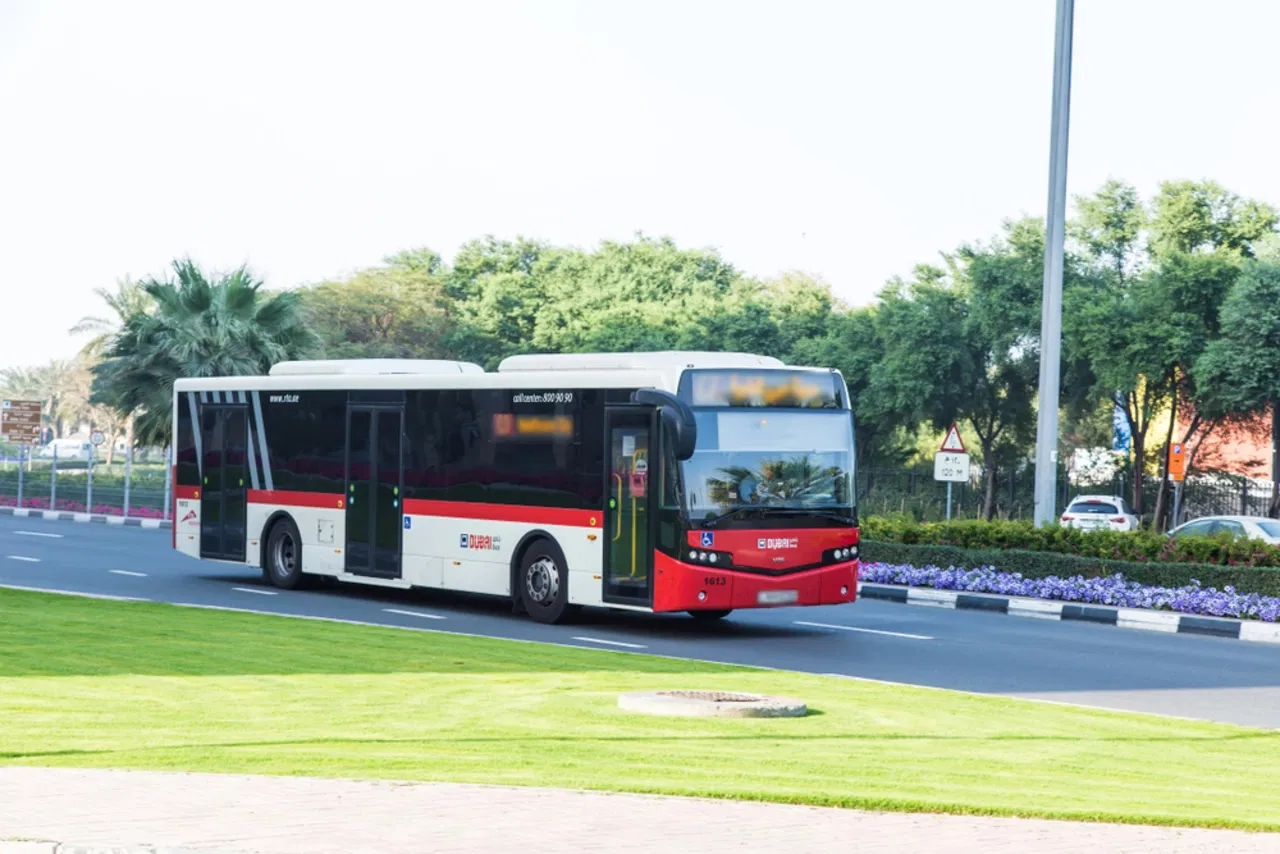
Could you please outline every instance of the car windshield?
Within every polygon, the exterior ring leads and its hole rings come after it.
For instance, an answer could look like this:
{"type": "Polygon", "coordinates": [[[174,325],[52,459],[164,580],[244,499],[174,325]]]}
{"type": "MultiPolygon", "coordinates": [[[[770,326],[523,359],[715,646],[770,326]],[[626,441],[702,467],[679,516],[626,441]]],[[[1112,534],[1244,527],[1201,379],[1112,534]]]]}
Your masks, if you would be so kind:
{"type": "Polygon", "coordinates": [[[685,498],[691,519],[701,521],[712,519],[746,508],[766,509],[845,510],[853,506],[853,445],[852,426],[848,411],[829,412],[696,410],[697,438],[695,454],[682,465],[685,498]]]}
{"type": "Polygon", "coordinates": [[[1084,501],[1072,503],[1067,512],[1071,514],[1096,514],[1101,515],[1116,514],[1119,512],[1115,505],[1101,502],[1084,501]]]}

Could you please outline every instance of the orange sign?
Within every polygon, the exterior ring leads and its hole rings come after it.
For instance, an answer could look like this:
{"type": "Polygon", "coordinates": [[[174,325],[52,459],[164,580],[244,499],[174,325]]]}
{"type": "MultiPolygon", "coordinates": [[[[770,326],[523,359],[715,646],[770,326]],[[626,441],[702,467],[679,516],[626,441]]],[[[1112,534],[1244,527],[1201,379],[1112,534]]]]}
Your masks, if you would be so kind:
{"type": "Polygon", "coordinates": [[[1171,479],[1175,481],[1183,481],[1185,477],[1187,461],[1186,460],[1186,449],[1184,444],[1180,443],[1173,443],[1170,447],[1168,465],[1168,469],[1171,479]]]}

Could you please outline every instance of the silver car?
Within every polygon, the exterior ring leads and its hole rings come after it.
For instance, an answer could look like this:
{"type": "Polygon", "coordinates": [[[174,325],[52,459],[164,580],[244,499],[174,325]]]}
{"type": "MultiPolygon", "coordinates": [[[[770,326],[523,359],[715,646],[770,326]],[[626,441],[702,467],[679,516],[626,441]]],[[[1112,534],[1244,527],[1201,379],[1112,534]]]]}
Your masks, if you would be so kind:
{"type": "Polygon", "coordinates": [[[1234,538],[1244,538],[1261,540],[1272,545],[1280,545],[1280,520],[1264,517],[1223,515],[1203,517],[1183,524],[1171,530],[1169,536],[1178,538],[1200,536],[1212,537],[1227,533],[1234,538]]]}

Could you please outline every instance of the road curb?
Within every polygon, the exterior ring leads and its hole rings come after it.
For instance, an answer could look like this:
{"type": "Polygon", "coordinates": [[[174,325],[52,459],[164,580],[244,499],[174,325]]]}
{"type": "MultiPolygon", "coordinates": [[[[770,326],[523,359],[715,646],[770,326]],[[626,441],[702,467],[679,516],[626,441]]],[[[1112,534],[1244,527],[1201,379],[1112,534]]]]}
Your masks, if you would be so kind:
{"type": "Polygon", "coordinates": [[[862,582],[858,586],[858,595],[863,598],[961,610],[979,610],[1038,619],[1082,621],[1133,629],[1169,633],[1204,635],[1248,641],[1280,644],[1280,623],[1202,616],[1172,612],[1052,600],[862,582]]]}
{"type": "Polygon", "coordinates": [[[25,508],[0,507],[0,515],[28,518],[98,524],[104,524],[127,527],[138,527],[148,529],[172,529],[172,522],[168,520],[146,519],[134,517],[124,517],[100,514],[78,513],[63,511],[50,511],[25,508]]]}

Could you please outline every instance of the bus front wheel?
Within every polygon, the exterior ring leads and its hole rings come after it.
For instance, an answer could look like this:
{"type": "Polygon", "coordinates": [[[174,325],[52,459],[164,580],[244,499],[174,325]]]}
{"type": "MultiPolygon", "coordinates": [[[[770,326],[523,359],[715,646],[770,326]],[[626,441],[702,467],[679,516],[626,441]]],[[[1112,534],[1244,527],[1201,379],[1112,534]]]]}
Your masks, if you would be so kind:
{"type": "Polygon", "coordinates": [[[536,621],[544,623],[557,623],[563,621],[569,612],[568,593],[568,574],[564,559],[559,549],[548,540],[540,539],[530,544],[523,556],[518,577],[519,583],[519,595],[527,612],[536,621]]]}
{"type": "Polygon", "coordinates": [[[266,580],[275,586],[284,589],[295,589],[302,579],[302,549],[300,536],[296,525],[289,519],[285,518],[275,523],[272,527],[267,541],[266,558],[264,569],[266,580]]]}

